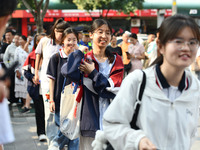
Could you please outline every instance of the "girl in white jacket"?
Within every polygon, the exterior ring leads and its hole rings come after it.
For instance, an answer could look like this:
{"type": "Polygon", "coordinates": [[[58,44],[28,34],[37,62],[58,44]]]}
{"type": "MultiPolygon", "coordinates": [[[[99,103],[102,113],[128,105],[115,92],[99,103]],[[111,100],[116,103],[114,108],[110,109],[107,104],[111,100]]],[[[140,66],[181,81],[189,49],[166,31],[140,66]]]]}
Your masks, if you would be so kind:
{"type": "Polygon", "coordinates": [[[147,77],[145,89],[143,94],[142,101],[136,124],[139,128],[139,130],[135,130],[130,127],[130,123],[134,113],[134,107],[142,79],[143,75],[141,71],[137,70],[127,76],[123,82],[119,92],[107,110],[104,115],[103,129],[104,129],[105,136],[116,150],[154,150],[158,149],[165,150],[189,150],[192,144],[192,140],[196,133],[198,122],[200,98],[200,85],[198,80],[186,68],[194,61],[199,44],[200,38],[200,33],[197,25],[191,17],[182,15],[175,15],[164,20],[159,29],[158,46],[161,55],[156,64],[145,70],[146,75],[147,77]]]}

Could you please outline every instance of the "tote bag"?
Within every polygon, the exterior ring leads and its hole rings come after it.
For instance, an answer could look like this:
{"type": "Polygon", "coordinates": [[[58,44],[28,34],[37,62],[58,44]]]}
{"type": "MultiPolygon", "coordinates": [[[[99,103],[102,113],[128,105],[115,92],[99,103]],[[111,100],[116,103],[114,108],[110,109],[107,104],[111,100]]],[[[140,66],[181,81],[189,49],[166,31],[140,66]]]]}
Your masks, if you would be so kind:
{"type": "MultiPolygon", "coordinates": [[[[80,119],[82,103],[82,100],[77,100],[77,96],[80,90],[78,87],[76,91],[73,90],[78,86],[72,85],[74,84],[69,84],[63,88],[63,90],[61,94],[60,113],[60,131],[67,137],[71,140],[78,138],[80,134],[80,119]]],[[[65,82],[64,83],[65,85],[65,82]]]]}

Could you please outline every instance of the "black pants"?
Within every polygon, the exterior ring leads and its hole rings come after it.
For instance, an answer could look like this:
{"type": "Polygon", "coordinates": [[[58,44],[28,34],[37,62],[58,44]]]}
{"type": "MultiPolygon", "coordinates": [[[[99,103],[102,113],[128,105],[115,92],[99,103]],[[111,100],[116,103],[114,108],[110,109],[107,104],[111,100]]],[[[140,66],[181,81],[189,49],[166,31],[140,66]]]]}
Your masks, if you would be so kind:
{"type": "Polygon", "coordinates": [[[9,99],[8,99],[10,103],[18,103],[19,102],[19,98],[17,98],[16,99],[14,90],[15,88],[15,74],[13,74],[10,76],[11,84],[9,89],[10,93],[9,99]]]}
{"type": "Polygon", "coordinates": [[[45,134],[45,122],[44,109],[44,105],[42,95],[38,95],[40,96],[37,98],[32,98],[34,102],[35,110],[36,123],[37,131],[38,136],[42,134],[45,134]]]}

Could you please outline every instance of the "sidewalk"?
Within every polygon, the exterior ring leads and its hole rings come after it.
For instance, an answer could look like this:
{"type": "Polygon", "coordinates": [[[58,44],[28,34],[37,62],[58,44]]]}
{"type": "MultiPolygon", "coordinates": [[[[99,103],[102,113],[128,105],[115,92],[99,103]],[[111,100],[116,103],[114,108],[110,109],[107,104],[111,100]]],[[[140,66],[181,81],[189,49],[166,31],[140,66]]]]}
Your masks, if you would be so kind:
{"type": "Polygon", "coordinates": [[[10,111],[11,115],[11,119],[14,133],[15,137],[15,142],[10,144],[4,145],[4,150],[46,150],[48,149],[47,142],[39,142],[38,137],[36,133],[36,126],[34,112],[33,112],[26,114],[22,114],[20,113],[18,108],[16,107],[12,107],[12,110],[10,111]]]}
{"type": "MultiPolygon", "coordinates": [[[[20,113],[17,107],[13,107],[11,113],[11,119],[15,136],[15,142],[10,144],[4,145],[4,149],[7,150],[47,150],[47,142],[39,142],[38,137],[36,133],[36,127],[34,114],[33,112],[25,115],[20,114],[20,113]]],[[[200,150],[200,119],[198,129],[199,136],[197,138],[191,149],[192,150],[200,150]]]]}

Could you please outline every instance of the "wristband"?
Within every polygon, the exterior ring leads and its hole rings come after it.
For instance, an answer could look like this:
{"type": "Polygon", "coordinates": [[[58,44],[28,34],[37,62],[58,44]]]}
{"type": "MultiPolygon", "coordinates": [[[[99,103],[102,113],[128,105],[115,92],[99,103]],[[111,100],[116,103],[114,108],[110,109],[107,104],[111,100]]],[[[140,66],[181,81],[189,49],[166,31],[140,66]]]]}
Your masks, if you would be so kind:
{"type": "Polygon", "coordinates": [[[49,101],[49,103],[54,103],[54,101],[49,101]]]}

